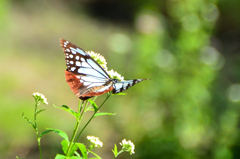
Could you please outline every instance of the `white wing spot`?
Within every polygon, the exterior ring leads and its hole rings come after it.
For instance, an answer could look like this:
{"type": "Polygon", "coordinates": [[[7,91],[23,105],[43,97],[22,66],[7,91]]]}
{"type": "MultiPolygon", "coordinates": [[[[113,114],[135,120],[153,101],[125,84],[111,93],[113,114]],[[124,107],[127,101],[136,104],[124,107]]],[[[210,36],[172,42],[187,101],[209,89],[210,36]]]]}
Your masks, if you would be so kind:
{"type": "Polygon", "coordinates": [[[71,58],[73,58],[73,55],[71,54],[68,56],[71,58]]]}
{"type": "Polygon", "coordinates": [[[85,60],[82,56],[81,59],[81,61],[85,62],[85,60]]]}
{"type": "Polygon", "coordinates": [[[82,62],[82,67],[86,67],[91,68],[86,62],[82,62]]]}
{"type": "Polygon", "coordinates": [[[67,47],[66,52],[70,52],[70,51],[67,47]]]}
{"type": "Polygon", "coordinates": [[[74,64],[74,62],[72,61],[70,61],[70,64],[74,64]]]}
{"type": "Polygon", "coordinates": [[[74,71],[76,68],[77,67],[71,67],[71,71],[74,71]]]}
{"type": "Polygon", "coordinates": [[[76,66],[81,66],[81,63],[78,61],[76,61],[75,65],[76,63],[76,66]]]}
{"type": "Polygon", "coordinates": [[[72,50],[72,54],[76,54],[76,51],[72,50]]]}
{"type": "Polygon", "coordinates": [[[66,45],[70,42],[66,41],[64,43],[64,47],[66,47],[66,45]]]}
{"type": "Polygon", "coordinates": [[[77,56],[75,58],[76,60],[80,60],[78,59],[81,57],[77,56]]]}

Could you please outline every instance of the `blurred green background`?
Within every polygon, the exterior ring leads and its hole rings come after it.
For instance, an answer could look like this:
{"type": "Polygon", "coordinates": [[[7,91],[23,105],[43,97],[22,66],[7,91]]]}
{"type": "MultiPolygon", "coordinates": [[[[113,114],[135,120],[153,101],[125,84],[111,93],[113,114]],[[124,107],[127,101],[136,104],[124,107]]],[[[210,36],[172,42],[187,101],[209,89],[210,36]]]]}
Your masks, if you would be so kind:
{"type": "MultiPolygon", "coordinates": [[[[65,81],[64,72],[66,68],[63,52],[59,44],[59,39],[64,38],[76,44],[87,51],[92,50],[102,54],[107,60],[109,69],[114,69],[127,79],[140,78],[151,78],[151,81],[145,81],[129,89],[126,96],[112,96],[100,111],[118,113],[114,116],[103,116],[92,122],[78,141],[86,143],[86,135],[98,136],[104,144],[103,148],[96,149],[95,152],[105,159],[113,157],[111,150],[115,144],[125,138],[134,142],[136,147],[134,155],[130,156],[126,153],[119,156],[119,159],[127,158],[144,159],[148,158],[155,159],[235,159],[240,158],[239,120],[240,82],[240,65],[240,0],[234,0],[136,0],[91,0],[87,1],[75,0],[0,0],[0,91],[0,127],[0,158],[13,159],[16,155],[21,158],[33,159],[38,158],[38,149],[34,131],[22,117],[22,112],[32,120],[34,108],[33,92],[43,93],[48,99],[49,105],[40,107],[48,109],[37,117],[40,131],[44,131],[46,127],[61,129],[71,135],[74,125],[74,118],[68,114],[53,107],[53,104],[60,106],[64,104],[76,110],[78,103],[78,99],[71,91],[65,81]]],[[[58,135],[51,133],[42,138],[42,148],[44,158],[53,158],[58,153],[62,153],[60,144],[61,139],[58,135]]],[[[98,105],[104,100],[105,96],[97,98],[98,105]]]]}

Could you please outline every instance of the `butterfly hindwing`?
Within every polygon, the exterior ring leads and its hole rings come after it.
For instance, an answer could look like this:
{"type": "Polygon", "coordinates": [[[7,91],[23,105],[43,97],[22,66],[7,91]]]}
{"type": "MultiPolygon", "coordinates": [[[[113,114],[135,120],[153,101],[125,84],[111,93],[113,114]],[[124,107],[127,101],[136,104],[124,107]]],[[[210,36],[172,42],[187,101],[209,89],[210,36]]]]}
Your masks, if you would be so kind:
{"type": "Polygon", "coordinates": [[[114,94],[119,93],[126,90],[136,84],[144,80],[148,80],[146,79],[135,79],[133,80],[126,80],[119,82],[115,83],[114,86],[112,93],[114,94]]]}

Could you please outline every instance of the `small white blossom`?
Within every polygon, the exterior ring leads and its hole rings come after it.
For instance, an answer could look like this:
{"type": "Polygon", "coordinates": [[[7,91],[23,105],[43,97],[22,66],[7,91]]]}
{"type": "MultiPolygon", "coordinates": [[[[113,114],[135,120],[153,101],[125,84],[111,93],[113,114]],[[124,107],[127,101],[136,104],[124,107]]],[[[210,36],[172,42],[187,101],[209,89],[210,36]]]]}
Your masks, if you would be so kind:
{"type": "Polygon", "coordinates": [[[106,60],[103,56],[98,53],[96,53],[92,51],[87,51],[88,54],[100,65],[104,68],[104,70],[108,71],[107,70],[107,64],[106,60]]]}
{"type": "Polygon", "coordinates": [[[34,98],[38,105],[39,104],[43,104],[48,105],[47,99],[44,95],[37,92],[36,92],[32,94],[34,98]]]}
{"type": "Polygon", "coordinates": [[[124,79],[125,78],[118,73],[112,69],[113,70],[107,71],[107,72],[111,78],[116,79],[120,80],[118,81],[123,81],[124,79]]]}
{"type": "Polygon", "coordinates": [[[90,148],[92,145],[92,148],[98,147],[102,147],[103,145],[103,144],[99,139],[98,137],[91,136],[87,136],[87,138],[90,142],[91,144],[90,148]]]}
{"type": "Polygon", "coordinates": [[[122,150],[130,153],[130,155],[134,154],[135,152],[134,153],[135,146],[129,139],[127,142],[125,138],[124,141],[123,139],[121,143],[120,141],[120,145],[122,146],[122,150]]]}

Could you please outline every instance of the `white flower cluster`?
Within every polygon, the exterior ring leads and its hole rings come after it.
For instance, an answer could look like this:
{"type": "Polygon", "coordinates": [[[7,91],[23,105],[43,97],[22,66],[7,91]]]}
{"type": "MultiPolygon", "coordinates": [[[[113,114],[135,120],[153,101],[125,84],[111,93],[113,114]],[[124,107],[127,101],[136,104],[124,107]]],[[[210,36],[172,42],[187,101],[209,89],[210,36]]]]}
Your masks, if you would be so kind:
{"type": "Polygon", "coordinates": [[[121,143],[120,141],[120,145],[122,146],[122,150],[130,153],[130,155],[134,154],[135,152],[134,153],[135,146],[129,139],[127,142],[125,138],[124,141],[123,139],[121,143]]]}
{"type": "Polygon", "coordinates": [[[87,52],[98,64],[102,66],[104,70],[108,73],[111,78],[118,79],[119,81],[123,81],[124,79],[125,78],[120,75],[120,74],[113,70],[108,71],[106,59],[101,55],[98,53],[96,53],[92,51],[87,51],[87,52]]]}
{"type": "Polygon", "coordinates": [[[118,73],[112,69],[113,70],[107,71],[107,72],[111,78],[118,79],[119,81],[123,81],[124,79],[125,78],[118,73]]]}
{"type": "Polygon", "coordinates": [[[43,104],[48,105],[47,99],[44,95],[37,92],[36,92],[32,94],[35,100],[38,104],[43,104]]]}
{"type": "Polygon", "coordinates": [[[93,148],[98,147],[102,147],[103,145],[103,144],[99,139],[98,137],[91,136],[87,136],[87,138],[90,142],[91,143],[93,148]]]}

